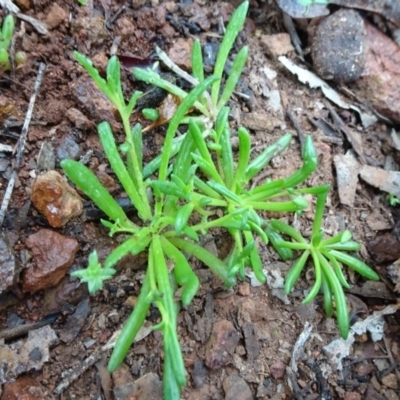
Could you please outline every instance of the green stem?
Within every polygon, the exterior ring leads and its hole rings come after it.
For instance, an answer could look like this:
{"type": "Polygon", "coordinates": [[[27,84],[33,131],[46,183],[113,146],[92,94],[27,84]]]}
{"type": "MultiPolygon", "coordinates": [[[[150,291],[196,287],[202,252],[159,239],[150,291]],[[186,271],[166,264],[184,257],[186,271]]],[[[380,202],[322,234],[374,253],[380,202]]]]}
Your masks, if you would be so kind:
{"type": "Polygon", "coordinates": [[[194,103],[207,88],[209,86],[219,78],[212,76],[206,79],[193,89],[186,97],[183,102],[179,106],[169,124],[166,135],[162,152],[161,162],[159,172],[159,180],[166,180],[169,162],[171,155],[172,146],[174,137],[182,119],[193,105],[194,103]]]}
{"type": "Polygon", "coordinates": [[[229,286],[232,286],[235,282],[234,278],[229,278],[229,272],[226,264],[218,258],[202,247],[186,240],[174,237],[167,239],[174,245],[185,252],[190,254],[194,256],[205,264],[217,275],[229,286]]]}
{"type": "Polygon", "coordinates": [[[148,311],[153,299],[153,293],[151,292],[149,275],[147,272],[137,302],[134,309],[125,324],[118,338],[116,343],[108,365],[108,370],[111,372],[115,371],[120,365],[128,352],[139,330],[142,326],[145,320],[148,311]]]}
{"type": "Polygon", "coordinates": [[[320,231],[322,222],[325,205],[328,193],[328,189],[322,193],[317,195],[317,200],[315,213],[313,226],[312,233],[312,237],[316,236],[319,232],[320,231]]]}
{"type": "Polygon", "coordinates": [[[139,164],[134,143],[132,139],[131,130],[129,119],[129,115],[124,115],[123,110],[119,110],[122,120],[126,139],[129,145],[129,149],[128,150],[131,161],[132,170],[135,175],[137,184],[138,185],[137,189],[140,196],[142,200],[143,207],[142,216],[145,220],[150,220],[152,216],[151,208],[148,199],[143,179],[142,170],[139,164]]]}

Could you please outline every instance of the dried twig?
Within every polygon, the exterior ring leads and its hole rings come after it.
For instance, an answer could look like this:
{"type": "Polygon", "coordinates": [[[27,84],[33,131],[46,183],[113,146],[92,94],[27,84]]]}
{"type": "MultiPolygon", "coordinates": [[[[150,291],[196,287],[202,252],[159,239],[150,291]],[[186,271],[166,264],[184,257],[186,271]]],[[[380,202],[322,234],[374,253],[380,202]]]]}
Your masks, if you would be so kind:
{"type": "Polygon", "coordinates": [[[40,87],[42,80],[43,74],[45,70],[45,64],[40,63],[37,77],[34,88],[26,115],[24,123],[19,140],[17,144],[17,151],[14,169],[11,175],[3,200],[0,211],[0,226],[2,225],[5,216],[15,183],[16,176],[22,163],[24,149],[25,147],[28,130],[32,115],[33,109],[38,91],[40,87]]]}
{"type": "MultiPolygon", "coordinates": [[[[157,46],[156,49],[157,54],[160,60],[177,75],[184,79],[192,85],[195,86],[199,84],[198,80],[183,70],[170,59],[167,54],[163,51],[157,46]]],[[[206,99],[209,108],[212,112],[213,115],[215,115],[214,105],[213,104],[209,94],[206,90],[203,94],[206,99]]]]}
{"type": "Polygon", "coordinates": [[[293,113],[290,107],[288,107],[286,113],[289,119],[290,119],[296,130],[300,141],[301,147],[303,148],[305,140],[305,135],[302,129],[301,128],[299,123],[297,119],[293,113]]]}
{"type": "Polygon", "coordinates": [[[292,17],[283,11],[282,10],[283,23],[286,29],[290,36],[291,40],[292,43],[299,57],[303,62],[305,61],[304,56],[304,54],[302,50],[302,46],[301,41],[294,25],[292,17]]]}

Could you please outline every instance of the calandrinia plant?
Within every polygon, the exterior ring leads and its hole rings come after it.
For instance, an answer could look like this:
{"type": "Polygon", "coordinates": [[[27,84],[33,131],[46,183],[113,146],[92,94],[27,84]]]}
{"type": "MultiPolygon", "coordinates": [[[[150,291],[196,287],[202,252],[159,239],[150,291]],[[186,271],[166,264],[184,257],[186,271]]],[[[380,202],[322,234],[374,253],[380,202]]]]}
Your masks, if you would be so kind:
{"type": "MultiPolygon", "coordinates": [[[[115,56],[108,61],[106,79],[102,78],[89,60],[81,54],[75,53],[76,59],[88,72],[101,90],[119,111],[125,134],[125,141],[118,145],[108,123],[104,121],[97,126],[101,143],[111,167],[138,214],[138,221],[133,222],[88,168],[74,160],[63,160],[61,165],[66,174],[109,218],[101,221],[109,230],[111,235],[124,235],[125,239],[101,264],[95,251],[90,255],[88,268],[72,273],[88,284],[91,293],[101,289],[104,281],[115,274],[114,266],[125,255],[147,252],[147,266],[145,276],[137,302],[116,343],[108,367],[111,372],[120,365],[144,322],[150,307],[154,304],[160,312],[160,322],[152,328],[162,330],[164,347],[164,399],[179,399],[181,389],[187,381],[177,330],[177,317],[180,305],[188,306],[199,288],[199,280],[188,258],[196,258],[209,268],[229,287],[245,277],[245,267],[251,268],[260,282],[266,281],[256,242],[257,237],[265,243],[271,242],[280,255],[286,259],[293,256],[292,249],[304,252],[288,274],[286,290],[290,292],[310,254],[316,271],[316,282],[306,301],[313,299],[321,287],[324,291],[326,311],[331,314],[336,307],[341,335],[346,338],[349,327],[343,292],[339,286],[346,286],[340,263],[346,264],[372,279],[378,278],[366,265],[347,255],[344,251],[354,251],[357,245],[352,242],[347,231],[337,237],[325,239],[320,227],[328,186],[305,189],[297,189],[317,167],[317,156],[311,137],[307,137],[303,151],[303,166],[289,177],[250,186],[251,180],[266,167],[270,160],[289,146],[292,137],[287,133],[252,160],[251,136],[245,128],[238,129],[239,149],[236,160],[231,145],[231,130],[228,121],[229,109],[225,106],[239,77],[245,61],[240,61],[227,77],[225,89],[221,91],[222,71],[235,38],[244,22],[249,2],[245,2],[234,12],[225,35],[230,38],[222,42],[214,75],[205,78],[198,65],[194,74],[197,83],[190,92],[179,92],[182,101],[169,123],[161,155],[148,165],[143,165],[142,132],[140,125],[130,126],[130,116],[141,93],[135,92],[127,103],[122,93],[119,62],[115,56]],[[304,194],[317,194],[317,214],[311,242],[307,242],[296,230],[278,220],[269,220],[264,217],[266,211],[289,213],[298,212],[308,207],[304,194]],[[203,248],[201,238],[216,229],[223,229],[232,239],[232,247],[227,257],[223,259],[203,248]],[[188,130],[177,138],[177,129],[184,122],[188,130]],[[281,235],[289,236],[293,241],[286,241],[281,235]]],[[[141,78],[176,92],[151,70],[141,78]]],[[[195,44],[193,57],[200,57],[199,46],[195,44]]]]}

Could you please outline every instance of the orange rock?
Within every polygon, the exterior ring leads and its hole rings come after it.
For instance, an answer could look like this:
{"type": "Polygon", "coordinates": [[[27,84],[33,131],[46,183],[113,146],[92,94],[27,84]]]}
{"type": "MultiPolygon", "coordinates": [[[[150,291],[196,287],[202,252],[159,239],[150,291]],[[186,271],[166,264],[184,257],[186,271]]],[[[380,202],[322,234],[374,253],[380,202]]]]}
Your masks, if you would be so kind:
{"type": "Polygon", "coordinates": [[[274,59],[282,55],[285,55],[289,53],[294,52],[294,48],[292,44],[291,45],[291,40],[289,34],[285,33],[277,33],[279,34],[265,35],[261,36],[261,43],[266,53],[274,59]]]}
{"type": "Polygon", "coordinates": [[[55,228],[64,226],[70,219],[81,214],[83,207],[82,201],[76,191],[67,184],[67,183],[59,173],[55,171],[49,171],[44,174],[39,176],[33,184],[32,193],[32,202],[36,209],[45,215],[50,225],[55,228]]]}
{"type": "Polygon", "coordinates": [[[43,229],[29,236],[26,241],[27,247],[31,250],[32,256],[32,262],[29,267],[25,270],[22,282],[22,290],[25,292],[36,292],[43,289],[52,287],[57,285],[65,275],[68,270],[74,261],[76,252],[80,249],[77,239],[66,237],[48,229],[43,229]]]}
{"type": "Polygon", "coordinates": [[[0,399],[3,400],[33,400],[44,399],[45,397],[41,386],[37,380],[31,377],[27,376],[22,376],[15,381],[10,383],[5,383],[3,388],[3,392],[0,399]]]}

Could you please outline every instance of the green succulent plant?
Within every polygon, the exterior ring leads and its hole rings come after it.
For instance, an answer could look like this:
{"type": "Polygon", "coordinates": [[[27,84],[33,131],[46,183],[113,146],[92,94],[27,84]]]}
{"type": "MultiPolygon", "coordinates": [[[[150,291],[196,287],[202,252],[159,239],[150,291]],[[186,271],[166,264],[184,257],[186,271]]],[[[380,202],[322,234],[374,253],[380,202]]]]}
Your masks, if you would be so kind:
{"type": "MultiPolygon", "coordinates": [[[[148,164],[143,163],[142,129],[140,125],[130,126],[130,117],[141,94],[136,91],[126,103],[122,90],[119,60],[114,56],[108,61],[105,80],[85,56],[75,52],[76,58],[120,113],[126,140],[118,146],[108,121],[98,124],[100,142],[111,167],[138,214],[138,220],[131,220],[90,169],[73,160],[65,160],[60,164],[68,178],[109,217],[100,222],[109,229],[111,235],[123,234],[125,239],[100,265],[96,251],[90,255],[88,267],[72,274],[88,284],[91,293],[100,290],[104,281],[115,274],[115,264],[126,255],[147,252],[147,266],[145,276],[137,302],[116,343],[108,365],[109,370],[113,371],[122,363],[146,317],[151,306],[155,305],[160,313],[160,322],[152,328],[162,330],[164,349],[164,399],[179,400],[181,388],[186,385],[187,379],[177,332],[177,318],[180,306],[189,306],[201,283],[187,257],[196,258],[209,268],[229,287],[245,277],[245,268],[251,268],[260,282],[266,281],[256,239],[271,243],[284,260],[293,258],[293,250],[304,252],[286,276],[286,291],[290,292],[311,254],[316,274],[316,281],[305,301],[311,301],[322,288],[324,294],[326,311],[330,315],[336,310],[340,332],[344,338],[348,332],[348,315],[342,287],[347,287],[340,264],[347,265],[371,279],[376,279],[377,275],[367,266],[344,252],[357,250],[358,245],[352,241],[347,231],[330,239],[324,239],[321,230],[324,206],[329,186],[302,189],[298,188],[317,168],[317,156],[311,136],[306,138],[303,150],[303,166],[288,177],[251,186],[252,179],[265,168],[272,158],[286,149],[291,141],[291,134],[286,134],[252,159],[251,135],[244,127],[238,128],[239,149],[236,159],[231,144],[231,129],[228,121],[229,109],[226,104],[233,92],[245,63],[247,50],[239,51],[221,94],[222,71],[239,29],[243,26],[248,7],[247,1],[241,4],[232,17],[221,45],[213,75],[204,78],[200,45],[196,41],[193,51],[195,81],[192,90],[187,92],[170,84],[153,71],[135,71],[135,76],[164,88],[181,97],[182,101],[168,125],[161,154],[148,164]],[[308,207],[305,194],[318,196],[312,240],[308,242],[293,228],[279,220],[269,220],[264,217],[266,211],[289,213],[299,212],[308,207]],[[202,247],[202,238],[215,229],[223,229],[232,239],[232,246],[226,258],[220,258],[202,247]],[[186,123],[187,131],[177,137],[178,127],[186,123]]],[[[156,118],[150,109],[148,116],[156,118]]]]}

